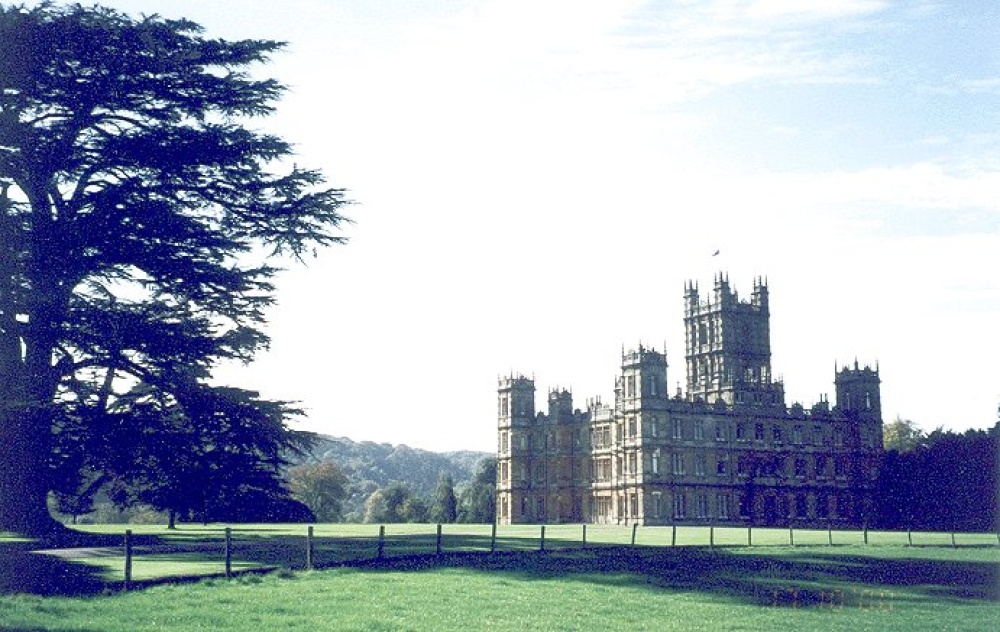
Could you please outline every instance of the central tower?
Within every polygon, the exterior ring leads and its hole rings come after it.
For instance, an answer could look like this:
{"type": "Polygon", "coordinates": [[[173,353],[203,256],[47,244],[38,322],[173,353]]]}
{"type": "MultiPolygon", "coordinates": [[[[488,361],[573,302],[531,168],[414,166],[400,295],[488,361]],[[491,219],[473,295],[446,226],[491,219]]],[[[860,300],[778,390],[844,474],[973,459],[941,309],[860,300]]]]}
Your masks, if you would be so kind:
{"type": "Polygon", "coordinates": [[[698,398],[710,403],[721,400],[728,404],[784,405],[783,384],[772,379],[769,327],[769,301],[766,281],[755,279],[750,302],[740,301],[736,292],[730,289],[728,277],[720,274],[715,278],[712,298],[702,302],[696,283],[688,282],[685,287],[685,322],[687,389],[689,397],[698,398]]]}

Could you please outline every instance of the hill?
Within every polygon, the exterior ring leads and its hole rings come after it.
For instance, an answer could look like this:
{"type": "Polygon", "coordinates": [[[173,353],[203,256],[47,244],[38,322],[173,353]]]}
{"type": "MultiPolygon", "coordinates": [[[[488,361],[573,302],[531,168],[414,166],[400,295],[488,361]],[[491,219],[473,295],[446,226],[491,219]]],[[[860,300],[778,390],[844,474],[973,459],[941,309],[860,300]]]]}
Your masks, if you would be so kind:
{"type": "Polygon", "coordinates": [[[350,481],[350,496],[345,501],[345,520],[350,521],[360,521],[364,502],[371,493],[394,482],[406,484],[417,495],[430,499],[442,473],[450,474],[458,490],[472,479],[476,466],[484,459],[493,455],[487,452],[459,451],[441,453],[418,449],[407,446],[367,441],[357,442],[347,438],[321,435],[305,462],[332,461],[342,468],[350,481]]]}

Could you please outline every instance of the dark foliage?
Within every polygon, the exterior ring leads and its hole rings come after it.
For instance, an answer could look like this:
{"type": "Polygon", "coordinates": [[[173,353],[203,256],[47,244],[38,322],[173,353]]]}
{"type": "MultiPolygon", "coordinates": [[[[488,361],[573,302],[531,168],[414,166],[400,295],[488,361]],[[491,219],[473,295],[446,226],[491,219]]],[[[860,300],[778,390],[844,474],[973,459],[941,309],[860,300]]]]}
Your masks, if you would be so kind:
{"type": "Polygon", "coordinates": [[[885,528],[899,529],[908,528],[947,531],[993,531],[997,529],[998,487],[1000,424],[988,431],[970,430],[962,434],[937,429],[910,451],[891,450],[885,453],[881,469],[877,502],[880,525],[885,528]]]}

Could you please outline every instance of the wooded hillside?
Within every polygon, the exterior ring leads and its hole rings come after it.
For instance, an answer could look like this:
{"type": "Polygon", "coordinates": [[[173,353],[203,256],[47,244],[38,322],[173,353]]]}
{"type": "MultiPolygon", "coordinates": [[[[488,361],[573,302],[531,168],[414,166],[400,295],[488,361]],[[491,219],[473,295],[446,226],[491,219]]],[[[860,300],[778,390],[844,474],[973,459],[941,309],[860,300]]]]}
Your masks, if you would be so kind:
{"type": "Polygon", "coordinates": [[[342,437],[322,436],[311,451],[312,456],[302,462],[332,461],[344,470],[350,481],[348,498],[344,502],[344,519],[349,522],[361,521],[364,503],[375,490],[386,487],[392,483],[401,483],[408,486],[416,495],[425,498],[431,498],[442,473],[450,474],[459,491],[472,479],[476,466],[484,459],[494,455],[486,452],[462,451],[439,453],[398,445],[366,441],[358,442],[342,437]]]}

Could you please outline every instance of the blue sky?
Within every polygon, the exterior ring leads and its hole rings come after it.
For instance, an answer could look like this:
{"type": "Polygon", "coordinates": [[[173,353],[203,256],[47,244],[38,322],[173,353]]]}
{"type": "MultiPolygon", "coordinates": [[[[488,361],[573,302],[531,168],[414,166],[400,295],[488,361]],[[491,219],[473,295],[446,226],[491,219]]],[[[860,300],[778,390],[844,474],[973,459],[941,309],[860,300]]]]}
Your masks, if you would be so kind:
{"type": "Polygon", "coordinates": [[[641,343],[668,348],[670,388],[683,379],[682,290],[689,278],[706,291],[720,269],[746,297],[756,276],[768,277],[772,298],[772,365],[792,401],[810,404],[831,391],[835,361],[880,364],[885,420],[901,415],[924,427],[981,428],[994,424],[1000,399],[1000,280],[1000,37],[1000,6],[993,2],[792,1],[622,2],[484,0],[405,2],[119,0],[100,4],[199,21],[213,37],[286,39],[289,48],[261,71],[292,86],[275,116],[261,124],[297,143],[300,163],[320,168],[356,199],[349,243],[285,274],[279,282],[279,305],[270,313],[273,348],[252,366],[220,370],[220,379],[258,387],[269,396],[299,400],[311,413],[303,427],[331,434],[438,449],[495,449],[496,378],[513,370],[536,376],[540,406],[549,387],[571,387],[579,407],[596,395],[609,402],[621,349],[641,343]]]}

